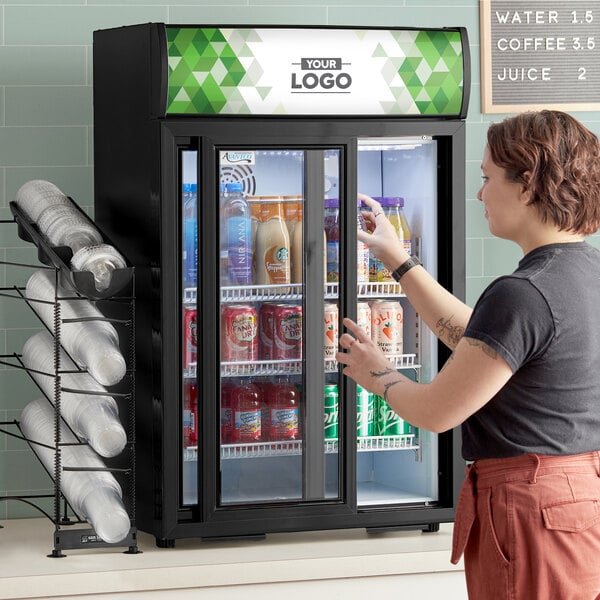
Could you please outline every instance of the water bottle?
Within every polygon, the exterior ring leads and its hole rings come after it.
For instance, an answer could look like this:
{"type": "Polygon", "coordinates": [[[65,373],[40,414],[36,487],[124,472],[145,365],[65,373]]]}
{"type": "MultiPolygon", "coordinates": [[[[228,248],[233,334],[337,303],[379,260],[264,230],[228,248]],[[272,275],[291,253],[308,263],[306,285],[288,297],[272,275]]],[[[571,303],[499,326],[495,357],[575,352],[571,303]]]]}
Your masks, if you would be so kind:
{"type": "Polygon", "coordinates": [[[26,297],[31,300],[40,300],[44,302],[29,302],[32,308],[55,336],[54,324],[55,308],[54,304],[57,298],[73,298],[60,301],[61,319],[97,319],[91,320],[62,323],[60,339],[62,345],[80,367],[85,367],[96,381],[103,385],[111,386],[119,382],[125,374],[127,368],[125,360],[119,348],[119,340],[117,331],[111,323],[103,320],[104,316],[90,301],[79,297],[60,285],[56,285],[54,272],[46,270],[38,270],[31,275],[26,285],[26,297]]]}
{"type": "Polygon", "coordinates": [[[197,184],[187,183],[183,183],[183,244],[183,274],[185,287],[197,287],[198,251],[197,203],[197,184]]]}
{"type": "Polygon", "coordinates": [[[252,255],[251,218],[249,205],[243,195],[243,186],[241,182],[231,182],[226,184],[226,193],[222,201],[221,210],[221,217],[225,225],[224,238],[224,246],[226,247],[227,259],[226,271],[228,283],[232,285],[247,285],[252,283],[252,255]]]}
{"type": "MultiPolygon", "coordinates": [[[[106,465],[92,449],[85,445],[78,445],[78,440],[61,421],[60,428],[60,438],[62,443],[77,445],[65,445],[61,447],[61,463],[63,468],[60,487],[62,492],[77,515],[87,520],[101,539],[108,543],[117,543],[126,538],[130,530],[131,523],[122,501],[122,490],[112,473],[95,469],[105,469],[106,465]],[[93,470],[72,471],[64,469],[68,467],[83,468],[93,470]]],[[[21,428],[25,437],[32,442],[32,448],[49,473],[54,477],[55,467],[55,413],[49,402],[44,397],[28,403],[21,413],[21,428]],[[50,447],[45,447],[38,444],[43,444],[50,447]]]]}
{"type": "MultiPolygon", "coordinates": [[[[61,391],[61,413],[65,421],[77,435],[86,440],[99,455],[106,457],[117,456],[122,452],[127,442],[127,436],[118,416],[118,406],[113,397],[86,372],[65,372],[78,370],[64,351],[59,349],[61,388],[74,390],[78,392],[61,391]],[[89,395],[84,392],[93,392],[105,395],[89,395]]],[[[54,403],[55,381],[55,352],[54,338],[45,330],[30,337],[23,346],[22,361],[32,377],[49,400],[54,403]]]]}

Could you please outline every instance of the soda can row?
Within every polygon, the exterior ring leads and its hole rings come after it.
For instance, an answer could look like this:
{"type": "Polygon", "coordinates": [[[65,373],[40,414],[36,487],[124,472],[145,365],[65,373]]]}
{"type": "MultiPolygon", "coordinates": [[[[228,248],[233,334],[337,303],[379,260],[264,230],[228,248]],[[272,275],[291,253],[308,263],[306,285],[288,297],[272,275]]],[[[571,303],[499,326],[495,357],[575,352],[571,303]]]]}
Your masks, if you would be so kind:
{"type": "MultiPolygon", "coordinates": [[[[395,436],[408,434],[414,432],[414,428],[395,413],[384,399],[357,385],[356,405],[357,409],[357,437],[388,436],[395,436]]],[[[324,387],[324,436],[326,440],[336,440],[339,435],[339,393],[337,384],[329,384],[324,387]]]]}
{"type": "Polygon", "coordinates": [[[302,307],[294,304],[263,303],[258,311],[253,305],[239,304],[227,305],[222,308],[221,319],[221,359],[226,362],[238,362],[264,360],[286,360],[302,358],[302,307]]]}

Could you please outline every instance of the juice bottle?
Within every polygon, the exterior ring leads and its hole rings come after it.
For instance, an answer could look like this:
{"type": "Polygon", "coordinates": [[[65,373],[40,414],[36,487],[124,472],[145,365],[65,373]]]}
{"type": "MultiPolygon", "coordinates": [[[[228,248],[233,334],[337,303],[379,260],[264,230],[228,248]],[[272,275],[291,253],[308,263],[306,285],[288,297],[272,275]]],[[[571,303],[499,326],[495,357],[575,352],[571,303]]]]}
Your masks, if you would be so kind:
{"type": "Polygon", "coordinates": [[[293,231],[291,235],[291,279],[292,283],[301,283],[303,275],[303,218],[302,203],[299,201],[296,216],[296,223],[293,228],[293,231]]]}
{"type": "MultiPolygon", "coordinates": [[[[395,228],[405,250],[410,254],[412,250],[412,234],[403,210],[404,204],[404,198],[400,197],[382,197],[376,199],[380,201],[384,213],[395,228]]],[[[394,280],[391,274],[381,261],[376,261],[376,281],[392,282],[394,280]]]]}
{"type": "Polygon", "coordinates": [[[269,409],[269,439],[272,441],[282,441],[299,439],[299,409],[298,404],[299,396],[298,389],[285,378],[279,378],[274,384],[269,387],[267,404],[269,409]]]}
{"type": "Polygon", "coordinates": [[[290,255],[290,245],[289,234],[283,218],[282,204],[280,197],[263,197],[261,205],[261,219],[257,228],[254,262],[255,274],[255,281],[256,285],[289,284],[291,280],[290,255]]]}
{"type": "Polygon", "coordinates": [[[283,212],[284,220],[288,229],[290,240],[292,240],[295,228],[299,219],[299,213],[301,209],[302,196],[298,195],[287,195],[282,197],[283,203],[283,212]]]}
{"type": "Polygon", "coordinates": [[[232,389],[231,394],[231,403],[233,423],[232,440],[235,443],[252,443],[261,441],[262,437],[262,421],[261,416],[262,395],[260,389],[249,379],[232,389]]]}
{"type": "Polygon", "coordinates": [[[339,273],[340,269],[339,258],[339,199],[335,198],[326,198],[324,202],[324,228],[326,236],[327,274],[326,278],[327,282],[335,282],[339,281],[339,273]]]}
{"type": "Polygon", "coordinates": [[[184,395],[183,402],[183,427],[184,447],[191,447],[197,445],[198,440],[197,433],[198,416],[197,403],[197,385],[195,381],[185,381],[183,391],[184,395]]]}
{"type": "Polygon", "coordinates": [[[221,444],[228,444],[232,443],[233,431],[233,420],[231,402],[231,396],[234,386],[231,382],[224,381],[221,385],[220,419],[221,440],[221,444]]]}
{"type": "MultiPolygon", "coordinates": [[[[357,283],[365,283],[369,281],[369,251],[367,245],[363,242],[357,239],[357,283]]],[[[360,201],[359,199],[357,210],[357,228],[360,230],[366,231],[367,229],[365,220],[361,212],[360,201]]]]}

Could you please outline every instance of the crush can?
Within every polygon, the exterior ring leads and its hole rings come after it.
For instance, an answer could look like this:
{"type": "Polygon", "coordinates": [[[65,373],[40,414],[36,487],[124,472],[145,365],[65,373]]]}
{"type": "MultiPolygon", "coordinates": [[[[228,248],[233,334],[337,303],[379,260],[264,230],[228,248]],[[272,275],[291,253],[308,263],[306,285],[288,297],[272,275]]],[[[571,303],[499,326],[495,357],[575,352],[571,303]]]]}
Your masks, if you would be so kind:
{"type": "Polygon", "coordinates": [[[338,423],[339,405],[339,401],[338,388],[337,384],[333,384],[324,386],[324,439],[338,439],[339,431],[338,423]]]}
{"type": "Polygon", "coordinates": [[[367,390],[358,385],[357,386],[357,437],[367,437],[375,435],[376,431],[375,424],[375,408],[376,404],[374,395],[367,390]]]}

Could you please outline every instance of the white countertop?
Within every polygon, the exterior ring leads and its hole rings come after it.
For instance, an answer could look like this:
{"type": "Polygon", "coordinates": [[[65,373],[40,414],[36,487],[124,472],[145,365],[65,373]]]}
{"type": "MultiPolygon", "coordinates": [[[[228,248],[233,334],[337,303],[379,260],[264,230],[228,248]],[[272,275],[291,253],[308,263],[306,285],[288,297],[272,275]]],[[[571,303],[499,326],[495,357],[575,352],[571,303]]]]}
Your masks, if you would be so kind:
{"type": "Polygon", "coordinates": [[[259,541],[203,542],[197,539],[177,540],[174,549],[157,549],[153,536],[138,532],[139,554],[123,554],[124,548],[111,548],[64,551],[65,558],[50,558],[46,555],[52,551],[53,524],[45,519],[2,520],[0,532],[0,599],[57,598],[64,595],[111,594],[134,591],[199,589],[209,587],[380,576],[462,571],[462,563],[455,567],[449,561],[451,544],[452,524],[442,524],[438,533],[426,533],[406,531],[371,534],[361,529],[271,534],[259,541]]]}

